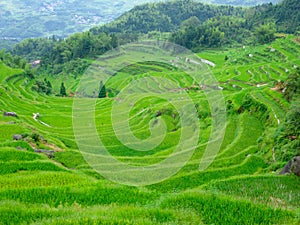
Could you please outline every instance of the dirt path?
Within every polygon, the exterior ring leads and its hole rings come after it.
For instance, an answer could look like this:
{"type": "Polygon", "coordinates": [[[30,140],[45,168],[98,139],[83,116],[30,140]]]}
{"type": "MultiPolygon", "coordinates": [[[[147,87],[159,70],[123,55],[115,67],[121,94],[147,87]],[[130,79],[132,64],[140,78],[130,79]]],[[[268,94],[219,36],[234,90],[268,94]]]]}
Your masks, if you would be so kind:
{"type": "MultiPolygon", "coordinates": [[[[208,60],[204,59],[201,58],[201,60],[200,58],[201,62],[206,64],[212,67],[215,67],[216,65],[216,64],[208,60]]],[[[187,58],[187,62],[190,62],[195,64],[200,65],[200,63],[196,61],[188,59],[187,58]]]]}

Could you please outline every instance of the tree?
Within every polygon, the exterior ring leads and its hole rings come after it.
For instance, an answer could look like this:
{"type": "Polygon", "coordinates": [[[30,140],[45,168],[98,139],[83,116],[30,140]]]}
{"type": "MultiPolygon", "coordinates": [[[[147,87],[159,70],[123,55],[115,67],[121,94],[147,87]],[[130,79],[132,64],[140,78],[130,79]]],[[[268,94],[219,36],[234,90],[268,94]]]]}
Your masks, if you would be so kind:
{"type": "Polygon", "coordinates": [[[119,40],[117,36],[115,36],[117,35],[113,33],[112,35],[111,33],[111,47],[113,48],[117,48],[119,45],[119,40]]]}
{"type": "Polygon", "coordinates": [[[5,50],[1,50],[0,53],[0,61],[4,61],[5,55],[5,50]]]}
{"type": "Polygon", "coordinates": [[[50,80],[49,82],[46,78],[43,80],[36,80],[34,86],[33,84],[32,90],[33,90],[40,93],[44,93],[48,95],[50,95],[52,91],[52,86],[50,82],[50,80]]]}
{"type": "Polygon", "coordinates": [[[189,19],[185,20],[181,23],[181,28],[185,29],[187,27],[196,27],[200,25],[201,23],[201,21],[195,16],[190,17],[189,19]]]}
{"type": "Polygon", "coordinates": [[[66,89],[63,82],[61,83],[60,94],[62,96],[67,96],[66,91],[66,89]]]}
{"type": "Polygon", "coordinates": [[[260,44],[264,44],[272,42],[275,38],[275,24],[271,23],[269,23],[265,25],[260,25],[255,31],[256,38],[257,40],[260,44]]]}
{"type": "Polygon", "coordinates": [[[47,86],[46,84],[47,88],[46,94],[49,95],[52,93],[52,86],[50,82],[51,81],[46,81],[47,86]]]}
{"type": "Polygon", "coordinates": [[[285,82],[285,90],[284,94],[286,98],[288,101],[292,101],[296,96],[299,97],[300,95],[300,70],[299,68],[296,72],[288,76],[288,77],[285,82]]]}
{"type": "Polygon", "coordinates": [[[299,121],[300,115],[300,81],[299,76],[300,72],[299,70],[295,73],[290,75],[285,82],[285,97],[291,102],[291,106],[286,116],[284,123],[278,128],[276,133],[274,137],[275,148],[277,157],[278,158],[285,161],[289,161],[294,156],[300,155],[300,125],[299,121]]]}
{"type": "Polygon", "coordinates": [[[274,137],[274,139],[276,154],[277,158],[284,161],[288,161],[295,156],[300,155],[300,125],[299,121],[300,113],[300,102],[297,98],[292,104],[290,109],[286,116],[284,123],[279,127],[274,137]]]}
{"type": "Polygon", "coordinates": [[[100,87],[99,91],[98,98],[105,98],[106,96],[106,88],[102,81],[100,83],[100,87]]]}

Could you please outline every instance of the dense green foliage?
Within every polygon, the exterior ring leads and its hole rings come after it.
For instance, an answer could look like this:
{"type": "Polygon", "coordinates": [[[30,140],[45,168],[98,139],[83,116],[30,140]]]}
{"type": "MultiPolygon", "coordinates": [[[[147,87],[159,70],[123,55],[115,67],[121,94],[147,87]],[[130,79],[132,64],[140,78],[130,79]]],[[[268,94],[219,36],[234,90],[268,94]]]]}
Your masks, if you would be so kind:
{"type": "Polygon", "coordinates": [[[49,95],[52,93],[52,86],[50,82],[50,81],[45,78],[44,80],[36,80],[34,86],[31,88],[35,91],[49,95]]]}
{"type": "Polygon", "coordinates": [[[107,51],[118,46],[118,40],[114,34],[109,35],[105,33],[101,33],[100,35],[95,35],[90,32],[85,32],[72,35],[66,39],[47,38],[31,39],[26,40],[15,46],[13,53],[20,56],[25,57],[29,60],[34,60],[41,59],[43,64],[48,66],[65,63],[79,58],[90,57],[102,54],[107,51]]]}
{"type": "Polygon", "coordinates": [[[300,69],[298,69],[298,70],[288,76],[288,77],[285,81],[285,89],[284,94],[288,101],[290,101],[290,102],[295,100],[296,101],[298,97],[299,99],[300,93],[300,69]]]}
{"type": "Polygon", "coordinates": [[[269,4],[265,4],[261,6],[254,7],[249,15],[248,24],[252,27],[257,26],[263,22],[264,23],[275,22],[276,26],[276,29],[280,32],[290,33],[294,33],[300,29],[300,2],[297,0],[284,0],[279,2],[279,4],[275,5],[269,4]]]}
{"type": "Polygon", "coordinates": [[[239,16],[243,15],[244,10],[230,6],[216,6],[199,3],[191,0],[181,0],[177,1],[173,1],[164,3],[154,3],[142,5],[136,7],[113,22],[98,28],[93,28],[91,32],[97,33],[105,31],[121,33],[123,32],[128,33],[147,33],[151,31],[170,32],[178,29],[182,22],[193,16],[197,17],[202,22],[203,22],[213,17],[224,15],[225,16],[239,16]]]}
{"type": "Polygon", "coordinates": [[[300,70],[296,71],[296,72],[290,75],[285,82],[285,96],[291,103],[290,109],[285,118],[284,122],[278,129],[275,136],[275,147],[276,155],[279,160],[289,161],[292,157],[300,155],[300,122],[299,124],[300,112],[300,70]]]}
{"type": "Polygon", "coordinates": [[[20,56],[24,58],[25,56],[27,60],[32,61],[39,59],[46,54],[47,54],[52,51],[55,45],[59,40],[57,40],[54,36],[51,38],[38,38],[32,39],[34,38],[27,39],[18,44],[14,47],[13,53],[20,56]]]}
{"type": "Polygon", "coordinates": [[[218,17],[215,17],[195,27],[193,24],[183,26],[181,30],[173,33],[170,40],[178,44],[194,50],[196,51],[202,48],[209,47],[209,48],[213,47],[215,48],[219,47],[233,44],[237,43],[244,44],[251,41],[252,32],[245,27],[245,21],[242,17],[226,16],[222,16],[218,17]]]}
{"type": "Polygon", "coordinates": [[[0,61],[1,61],[7,65],[13,68],[20,68],[25,69],[25,68],[27,64],[26,60],[20,56],[13,55],[9,52],[4,51],[6,50],[1,50],[0,53],[0,61]]]}
{"type": "Polygon", "coordinates": [[[63,97],[67,96],[66,89],[63,82],[61,83],[60,92],[60,96],[64,96],[63,97]]]}
{"type": "Polygon", "coordinates": [[[92,58],[109,50],[118,46],[118,38],[113,34],[109,34],[103,33],[99,35],[95,35],[90,32],[83,33],[80,33],[73,35],[66,39],[57,39],[54,37],[50,38],[28,39],[15,46],[13,53],[17,55],[23,57],[27,58],[27,60],[32,61],[40,60],[42,64],[37,67],[40,74],[46,73],[47,74],[57,75],[57,74],[75,77],[75,78],[83,73],[90,64],[88,61],[81,59],[87,57],[92,58]]]}
{"type": "Polygon", "coordinates": [[[100,86],[99,91],[98,98],[105,98],[106,96],[106,88],[104,84],[103,85],[103,81],[100,81],[100,86]]]}
{"type": "MultiPolygon", "coordinates": [[[[84,2],[80,0],[65,0],[53,1],[47,0],[42,2],[34,0],[26,1],[26,2],[18,0],[11,0],[7,1],[2,1],[0,5],[1,10],[0,17],[0,49],[5,48],[10,49],[12,46],[25,38],[38,37],[48,37],[53,35],[61,37],[65,37],[73,33],[84,31],[94,25],[97,25],[109,22],[116,18],[136,5],[149,2],[157,2],[160,0],[152,0],[126,1],[116,0],[112,2],[107,0],[91,0],[87,2],[84,2]]],[[[249,0],[245,1],[241,0],[198,0],[201,2],[206,3],[227,4],[245,6],[251,6],[259,4],[271,2],[275,3],[279,0],[249,0]]]]}
{"type": "Polygon", "coordinates": [[[211,19],[201,24],[196,25],[192,23],[187,26],[185,25],[181,30],[177,31],[172,34],[171,40],[183,46],[197,50],[202,47],[218,47],[238,43],[242,44],[255,43],[263,44],[272,42],[275,38],[275,32],[294,33],[300,29],[300,24],[299,20],[300,14],[300,2],[296,0],[285,0],[277,5],[267,4],[251,8],[246,10],[242,10],[238,13],[231,11],[229,16],[221,12],[221,16],[216,15],[211,19]]]}
{"type": "Polygon", "coordinates": [[[270,24],[260,25],[260,26],[256,28],[254,33],[258,42],[258,43],[263,44],[269,43],[275,40],[275,27],[274,25],[269,23],[270,24]]]}

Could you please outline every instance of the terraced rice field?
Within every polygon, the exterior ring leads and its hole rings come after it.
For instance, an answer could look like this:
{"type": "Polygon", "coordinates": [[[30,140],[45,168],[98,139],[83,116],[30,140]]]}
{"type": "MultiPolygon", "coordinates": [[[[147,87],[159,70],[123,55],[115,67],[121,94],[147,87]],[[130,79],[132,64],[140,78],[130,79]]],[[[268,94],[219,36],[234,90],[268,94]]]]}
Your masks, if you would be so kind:
{"type": "MultiPolygon", "coordinates": [[[[149,151],[135,151],[121,143],[114,130],[110,113],[117,98],[116,93],[132,81],[151,76],[152,81],[141,83],[138,87],[140,91],[162,87],[158,77],[165,77],[180,86],[181,90],[185,90],[196,106],[198,119],[199,139],[193,154],[186,164],[173,176],[159,183],[136,187],[122,185],[108,180],[94,170],[85,160],[78,148],[73,129],[73,98],[41,95],[31,90],[32,80],[20,75],[20,71],[11,69],[0,63],[0,111],[17,112],[18,118],[0,116],[0,224],[238,224],[298,224],[300,220],[300,179],[292,176],[280,176],[270,169],[268,153],[261,153],[258,144],[258,140],[270,126],[276,128],[284,118],[289,105],[280,93],[269,90],[280,80],[285,80],[289,72],[300,66],[300,47],[290,37],[276,40],[271,46],[248,47],[223,51],[210,51],[199,53],[199,56],[215,63],[216,67],[210,69],[217,80],[226,101],[232,100],[234,113],[227,112],[225,135],[218,155],[205,171],[199,170],[199,165],[209,143],[213,124],[212,113],[204,92],[199,88],[193,86],[193,81],[182,72],[171,66],[152,62],[146,62],[129,66],[117,73],[107,84],[106,88],[113,90],[110,98],[96,100],[95,122],[98,135],[109,152],[118,160],[137,166],[146,166],[161,162],[173,152],[183,129],[174,106],[159,97],[148,98],[132,103],[128,120],[132,133],[141,140],[151,136],[151,131],[164,119],[167,132],[162,144],[149,151]],[[246,111],[237,113],[246,95],[260,104],[264,105],[269,116],[267,119],[257,112],[246,111]],[[54,158],[49,158],[44,154],[35,153],[33,149],[46,149],[55,151],[54,158]],[[12,141],[13,134],[26,134],[24,140],[12,141]],[[40,113],[38,120],[33,120],[33,113],[40,113]],[[38,141],[33,140],[33,134],[38,137],[38,141]]],[[[67,89],[80,81],[74,80],[66,83],[67,89]]],[[[82,129],[83,136],[87,141],[91,136],[82,129]]],[[[48,78],[55,83],[60,84],[59,78],[48,78]]]]}

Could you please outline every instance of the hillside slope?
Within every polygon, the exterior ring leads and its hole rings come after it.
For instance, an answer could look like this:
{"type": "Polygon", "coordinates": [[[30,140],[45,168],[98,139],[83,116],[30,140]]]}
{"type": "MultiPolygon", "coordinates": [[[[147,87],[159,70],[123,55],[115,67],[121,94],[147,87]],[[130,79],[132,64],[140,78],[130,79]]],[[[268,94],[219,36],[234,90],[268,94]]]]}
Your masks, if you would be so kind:
{"type": "MultiPolygon", "coordinates": [[[[157,2],[161,0],[136,0],[132,1],[122,0],[113,1],[113,2],[106,0],[93,0],[86,2],[78,0],[68,0],[42,1],[32,0],[28,1],[14,0],[0,2],[0,41],[1,39],[0,49],[6,47],[11,48],[12,44],[19,42],[25,38],[38,37],[45,37],[54,35],[64,37],[77,32],[81,32],[93,26],[113,21],[115,19],[125,12],[131,9],[136,5],[148,2],[157,2]]],[[[268,0],[259,0],[235,1],[220,0],[216,1],[210,1],[213,3],[243,5],[255,5],[260,3],[269,2],[268,0]]],[[[274,4],[278,0],[273,0],[274,4]]],[[[208,3],[208,1],[204,1],[203,2],[208,3]]]]}
{"type": "MultiPolygon", "coordinates": [[[[170,65],[152,62],[140,63],[128,66],[121,70],[106,83],[107,90],[112,90],[108,98],[98,99],[96,106],[96,122],[99,135],[111,154],[119,160],[138,166],[154,164],[169,156],[174,148],[174,142],[183,128],[177,123],[172,106],[158,98],[149,98],[144,101],[135,102],[128,119],[133,133],[138,137],[147,137],[154,118],[165,120],[167,128],[166,138],[160,146],[148,152],[133,151],[118,140],[111,119],[110,113],[117,94],[125,86],[135,80],[148,77],[152,78],[151,89],[160,89],[159,77],[163,77],[177,84],[184,90],[188,90],[188,94],[198,107],[199,126],[201,130],[199,142],[192,157],[178,173],[163,182],[142,187],[129,187],[106,180],[87,163],[79,151],[72,126],[72,112],[73,98],[39,94],[31,88],[36,81],[17,70],[7,67],[1,62],[0,111],[15,111],[19,117],[0,117],[0,215],[2,224],[38,223],[43,224],[193,224],[297,224],[300,220],[298,213],[300,197],[299,187],[300,179],[293,176],[279,176],[273,172],[283,166],[284,162],[273,163],[269,146],[262,148],[258,144],[261,137],[278,127],[278,120],[283,121],[290,103],[285,100],[282,93],[270,90],[278,79],[285,80],[289,73],[295,73],[294,65],[300,65],[300,48],[292,35],[284,39],[279,39],[271,44],[276,52],[270,50],[268,45],[232,49],[227,51],[217,50],[198,53],[202,58],[210,60],[217,65],[211,70],[217,79],[227,103],[227,115],[225,136],[219,154],[207,170],[199,172],[199,164],[208,143],[212,120],[209,107],[203,90],[196,88],[187,76],[170,65]],[[50,154],[35,153],[33,149],[43,149],[55,152],[50,154]],[[12,139],[14,134],[22,134],[21,139],[17,141],[12,139]],[[32,113],[40,114],[36,120],[32,113]],[[239,109],[244,105],[244,110],[239,109]]],[[[81,78],[53,76],[35,78],[42,80],[47,77],[55,90],[64,80],[68,95],[75,88],[81,78]]],[[[149,84],[144,82],[138,87],[141,91],[149,89],[149,84]]],[[[88,127],[82,127],[82,136],[89,141],[90,135],[85,135],[88,127]]],[[[114,64],[114,57],[108,57],[114,64]]],[[[170,92],[173,97],[177,93],[170,92]]]]}
{"type": "Polygon", "coordinates": [[[214,22],[216,20],[220,20],[222,23],[222,18],[228,16],[233,17],[233,19],[243,19],[237,26],[236,21],[228,21],[229,25],[234,29],[236,27],[254,30],[261,24],[274,23],[280,32],[293,33],[299,30],[300,24],[299,19],[300,13],[300,2],[296,0],[284,0],[275,5],[270,4],[266,4],[248,8],[235,7],[223,5],[224,6],[219,6],[203,4],[196,1],[188,0],[186,1],[179,1],[148,4],[138,6],[121,16],[111,23],[97,28],[93,28],[92,31],[97,32],[106,31],[110,32],[135,33],[147,33],[153,31],[166,32],[175,31],[181,28],[184,22],[189,19],[195,17],[199,20],[196,24],[205,22],[210,19],[214,22]]]}

